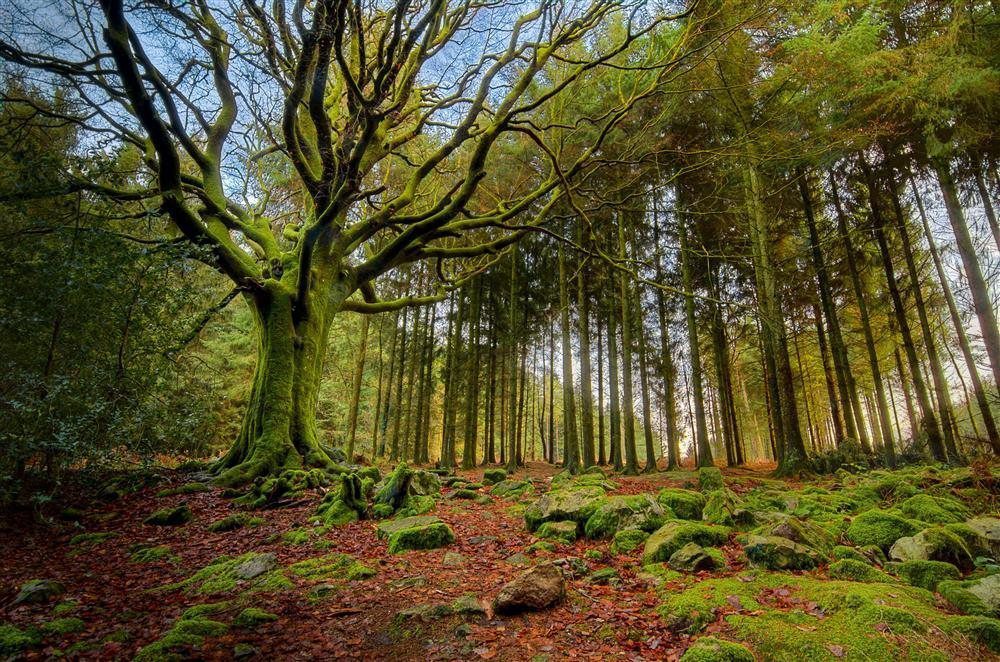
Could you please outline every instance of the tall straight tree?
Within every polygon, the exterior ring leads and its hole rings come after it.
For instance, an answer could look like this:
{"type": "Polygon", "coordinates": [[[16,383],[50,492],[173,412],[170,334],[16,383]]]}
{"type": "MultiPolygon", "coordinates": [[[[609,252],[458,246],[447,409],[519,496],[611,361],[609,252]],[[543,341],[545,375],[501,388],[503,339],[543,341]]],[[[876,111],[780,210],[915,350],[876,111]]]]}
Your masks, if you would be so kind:
{"type": "Polygon", "coordinates": [[[573,390],[573,363],[570,333],[569,301],[565,260],[563,248],[561,244],[558,250],[560,305],[562,349],[563,416],[564,422],[564,464],[567,470],[573,473],[577,473],[579,468],[575,402],[573,390]]]}

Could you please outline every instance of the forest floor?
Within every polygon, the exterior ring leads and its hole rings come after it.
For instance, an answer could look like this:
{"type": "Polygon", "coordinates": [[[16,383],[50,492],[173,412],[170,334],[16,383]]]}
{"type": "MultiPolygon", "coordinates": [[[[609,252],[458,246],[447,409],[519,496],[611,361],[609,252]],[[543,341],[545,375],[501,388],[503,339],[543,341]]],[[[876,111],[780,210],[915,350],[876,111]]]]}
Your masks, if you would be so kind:
{"type": "MultiPolygon", "coordinates": [[[[606,540],[582,539],[547,550],[528,548],[539,539],[526,529],[523,514],[559,469],[533,462],[516,477],[531,479],[537,493],[522,499],[451,499],[445,486],[432,512],[454,530],[456,542],[439,549],[391,554],[376,533],[376,522],[363,520],[329,528],[309,527],[320,495],[314,494],[281,508],[253,511],[258,525],[216,534],[206,527],[238,511],[218,488],[173,495],[168,490],[188,484],[189,476],[165,469],[162,481],[110,502],[82,500],[63,519],[7,518],[0,529],[0,659],[12,653],[28,658],[131,659],[138,651],[172,634],[181,634],[170,649],[182,659],[504,659],[678,659],[696,638],[707,634],[748,644],[760,659],[879,659],[879,655],[919,658],[928,650],[942,659],[988,659],[991,654],[981,643],[1000,633],[987,626],[978,643],[943,624],[960,613],[936,595],[906,586],[876,585],[879,595],[859,594],[857,608],[899,598],[917,622],[880,614],[869,633],[834,617],[837,607],[822,590],[847,583],[830,579],[825,562],[807,572],[753,573],[735,533],[719,546],[727,561],[723,569],[686,574],[642,565],[643,548],[615,555],[606,540]],[[577,569],[567,584],[567,598],[550,609],[513,616],[496,616],[489,605],[502,586],[530,566],[548,560],[577,569]],[[174,587],[223,556],[236,557],[251,552],[273,554],[277,562],[272,585],[240,593],[233,585],[174,587]],[[283,572],[293,564],[335,553],[346,554],[373,571],[350,581],[330,574],[283,572]],[[695,627],[682,627],[663,610],[671,596],[706,602],[695,627]],[[24,583],[37,579],[56,580],[65,591],[47,601],[14,604],[24,583]],[[153,526],[142,523],[154,510],[188,503],[194,519],[182,526],[153,526]],[[186,610],[201,603],[214,626],[176,630],[186,610]],[[406,609],[448,604],[470,594],[480,606],[465,613],[406,609]],[[273,616],[238,618],[249,605],[273,616]],[[746,623],[758,616],[764,633],[746,623]],[[789,631],[805,636],[804,643],[791,640],[789,631]],[[859,646],[857,638],[875,638],[859,646]]],[[[655,494],[663,488],[697,488],[697,474],[686,471],[614,478],[613,494],[655,494]]],[[[776,492],[801,490],[802,484],[773,481],[767,467],[724,471],[727,486],[737,496],[765,486],[776,492]]],[[[483,479],[480,471],[456,471],[471,482],[483,479]]]]}

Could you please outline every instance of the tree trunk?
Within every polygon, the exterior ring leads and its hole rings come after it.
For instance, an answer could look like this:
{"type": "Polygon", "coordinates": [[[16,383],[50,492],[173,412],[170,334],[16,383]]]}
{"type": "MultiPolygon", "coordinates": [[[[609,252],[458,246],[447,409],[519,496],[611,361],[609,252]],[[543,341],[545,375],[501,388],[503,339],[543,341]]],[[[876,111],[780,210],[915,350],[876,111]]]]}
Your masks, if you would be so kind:
{"type": "Polygon", "coordinates": [[[580,354],[579,360],[581,380],[580,403],[581,436],[582,454],[582,464],[584,468],[594,465],[595,459],[593,416],[592,376],[590,350],[589,307],[589,296],[586,290],[584,273],[582,267],[577,274],[578,327],[580,354]]]}
{"type": "Polygon", "coordinates": [[[319,388],[330,325],[337,310],[349,293],[347,283],[334,283],[324,290],[323,306],[318,297],[310,308],[310,315],[298,320],[293,309],[294,294],[289,286],[269,279],[261,289],[247,296],[253,315],[258,345],[257,357],[249,400],[239,435],[231,449],[215,466],[218,483],[224,485],[245,484],[260,476],[272,475],[283,470],[316,467],[332,470],[340,469],[320,446],[316,421],[319,388]]]}
{"type": "Polygon", "coordinates": [[[695,437],[695,446],[697,457],[697,466],[713,466],[713,460],[708,439],[702,379],[701,361],[693,292],[693,278],[690,263],[691,259],[687,231],[683,219],[679,220],[680,254],[688,337],[695,437]]]}
{"type": "Polygon", "coordinates": [[[974,173],[978,192],[983,205],[984,209],[997,250],[1000,251],[1000,224],[987,187],[981,168],[977,163],[974,173]]]}
{"type": "Polygon", "coordinates": [[[597,351],[598,379],[598,431],[597,435],[598,441],[598,464],[602,466],[606,464],[605,429],[604,394],[604,354],[602,325],[599,314],[596,325],[597,329],[597,340],[598,344],[597,351]]]}
{"type": "MultiPolygon", "coordinates": [[[[637,449],[635,436],[632,352],[632,324],[630,311],[631,305],[631,300],[627,275],[623,274],[620,281],[620,305],[622,329],[623,412],[624,434],[625,469],[627,475],[638,475],[637,449]]],[[[619,259],[624,260],[626,256],[626,246],[623,223],[619,223],[618,229],[619,249],[619,259]]]]}
{"type": "Polygon", "coordinates": [[[577,436],[575,403],[573,389],[573,366],[570,335],[569,301],[567,289],[567,279],[563,247],[560,245],[558,254],[560,294],[562,353],[562,369],[564,420],[564,462],[566,469],[572,473],[577,473],[579,469],[577,451],[578,440],[577,436]]]}
{"type": "MultiPolygon", "coordinates": [[[[641,403],[643,422],[644,446],[646,457],[645,465],[643,471],[648,473],[657,471],[657,460],[653,437],[647,357],[648,349],[646,339],[645,326],[641,313],[637,317],[638,322],[637,326],[641,398],[641,403]]],[[[639,289],[636,287],[636,305],[637,311],[641,311],[639,289]]]]}
{"type": "Polygon", "coordinates": [[[348,434],[346,454],[349,462],[353,462],[354,455],[361,387],[364,370],[370,315],[362,315],[362,328],[360,336],[360,346],[353,376],[351,403],[349,409],[348,434]]]}
{"type": "Polygon", "coordinates": [[[470,326],[469,331],[469,353],[466,359],[467,363],[466,388],[466,406],[462,465],[462,469],[471,469],[477,465],[479,378],[480,307],[482,283],[478,278],[476,283],[472,287],[469,317],[470,326]]]}
{"type": "MultiPolygon", "coordinates": [[[[609,382],[610,404],[609,427],[609,460],[615,470],[619,471],[623,468],[621,453],[621,413],[619,395],[619,377],[616,320],[617,313],[610,305],[607,317],[608,354],[609,358],[609,382]]],[[[612,284],[616,276],[612,275],[612,284]]]]}

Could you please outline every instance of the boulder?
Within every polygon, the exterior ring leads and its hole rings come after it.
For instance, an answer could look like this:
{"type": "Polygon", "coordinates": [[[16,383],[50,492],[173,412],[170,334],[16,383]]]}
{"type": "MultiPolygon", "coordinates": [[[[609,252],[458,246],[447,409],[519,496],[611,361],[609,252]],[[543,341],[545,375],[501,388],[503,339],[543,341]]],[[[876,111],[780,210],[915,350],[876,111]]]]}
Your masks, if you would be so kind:
{"type": "Polygon", "coordinates": [[[21,586],[19,592],[14,600],[14,604],[35,604],[48,602],[64,593],[66,588],[58,581],[46,579],[30,580],[21,586]]]}
{"type": "Polygon", "coordinates": [[[498,468],[493,469],[488,469],[483,472],[483,482],[488,485],[494,485],[507,479],[507,473],[504,469],[498,468]]]}
{"type": "Polygon", "coordinates": [[[781,516],[772,522],[755,530],[759,535],[782,537],[802,545],[812,548],[825,554],[829,554],[835,545],[836,541],[833,535],[818,525],[810,521],[790,516],[781,516]]]}
{"type": "Polygon", "coordinates": [[[490,492],[493,495],[502,498],[514,498],[519,497],[532,491],[533,487],[530,482],[522,480],[515,480],[507,479],[494,484],[490,492]]]}
{"type": "Polygon", "coordinates": [[[562,571],[552,563],[546,563],[534,567],[524,572],[503,587],[492,603],[494,612],[500,614],[516,614],[524,611],[545,609],[562,601],[565,596],[565,582],[562,571]]]}
{"type": "Polygon", "coordinates": [[[718,489],[708,493],[703,510],[702,520],[710,523],[728,526],[741,525],[745,526],[754,524],[754,515],[748,510],[744,506],[737,496],[729,489],[718,489]]]}
{"type": "Polygon", "coordinates": [[[966,614],[977,616],[1000,617],[1000,574],[995,574],[977,579],[964,581],[941,581],[938,585],[937,590],[943,597],[957,609],[966,614]]]}
{"type": "Polygon", "coordinates": [[[626,496],[612,496],[603,501],[585,523],[584,531],[587,537],[593,539],[606,538],[623,529],[638,529],[651,532],[661,527],[671,515],[658,501],[648,494],[626,496]]]}
{"type": "Polygon", "coordinates": [[[898,507],[902,514],[908,518],[929,523],[943,524],[963,522],[968,516],[968,511],[962,503],[951,497],[940,497],[927,494],[917,494],[901,502],[898,507]]]}
{"type": "Polygon", "coordinates": [[[165,526],[178,526],[183,525],[189,522],[193,519],[193,514],[187,504],[181,504],[173,508],[164,508],[156,511],[149,515],[143,522],[148,525],[165,526]]]}
{"type": "Polygon", "coordinates": [[[983,541],[985,546],[990,550],[992,556],[996,559],[1000,560],[1000,518],[990,517],[982,517],[971,519],[966,521],[966,525],[980,536],[983,541]]]}
{"type": "Polygon", "coordinates": [[[377,537],[381,539],[387,539],[395,532],[409,528],[425,526],[441,522],[437,516],[422,515],[383,521],[379,523],[376,530],[377,537]]]}
{"type": "Polygon", "coordinates": [[[441,482],[439,478],[436,474],[429,471],[421,470],[414,470],[410,481],[408,493],[414,496],[431,496],[440,493],[441,487],[441,482]]]}
{"type": "Polygon", "coordinates": [[[687,572],[696,572],[704,570],[711,570],[719,567],[719,561],[716,555],[709,554],[704,548],[697,544],[692,542],[685,545],[671,555],[669,561],[669,565],[675,570],[687,572]]]}
{"type": "Polygon", "coordinates": [[[710,636],[706,636],[698,639],[688,648],[680,659],[680,662],[754,662],[754,655],[743,645],[722,640],[710,636]]]}
{"type": "Polygon", "coordinates": [[[658,493],[657,501],[671,510],[679,519],[694,520],[701,520],[706,499],[705,495],[695,491],[677,488],[665,488],[658,493]]]}
{"type": "Polygon", "coordinates": [[[265,553],[250,555],[247,559],[236,565],[233,569],[233,574],[237,579],[244,580],[251,580],[272,570],[278,566],[276,555],[272,553],[265,553]]]}
{"type": "Polygon", "coordinates": [[[647,532],[637,529],[626,529],[616,532],[609,549],[612,554],[622,554],[629,553],[643,545],[650,535],[647,532]]]}
{"type": "Polygon", "coordinates": [[[728,528],[721,526],[678,520],[674,520],[666,523],[646,540],[643,557],[643,565],[666,561],[678,550],[688,543],[693,542],[703,546],[713,546],[722,544],[727,540],[729,532],[728,528]]]}
{"type": "Polygon", "coordinates": [[[894,562],[886,565],[887,571],[898,576],[911,585],[932,591],[936,590],[939,582],[960,579],[960,574],[957,568],[952,564],[940,561],[922,560],[911,560],[902,562],[894,562]]]}
{"type": "Polygon", "coordinates": [[[572,521],[550,521],[542,524],[536,532],[537,537],[555,540],[566,543],[572,543],[577,539],[578,527],[577,523],[572,521]]]}
{"type": "Polygon", "coordinates": [[[833,579],[870,583],[895,583],[894,579],[885,573],[873,567],[869,563],[853,559],[842,559],[830,564],[828,571],[829,576],[833,579]]]}
{"type": "Polygon", "coordinates": [[[721,490],[725,488],[723,477],[721,470],[716,467],[702,467],[698,469],[698,478],[700,486],[703,492],[710,492],[716,490],[721,490]]]}
{"type": "Polygon", "coordinates": [[[601,504],[604,498],[604,490],[597,486],[573,486],[565,488],[553,490],[543,495],[533,504],[526,509],[524,515],[526,525],[529,531],[535,531],[543,522],[561,520],[570,520],[581,524],[585,523],[601,504]]]}
{"type": "Polygon", "coordinates": [[[433,523],[394,530],[389,536],[388,552],[393,554],[411,550],[424,550],[440,548],[450,544],[455,540],[453,531],[443,522],[439,521],[433,523]]]}
{"type": "Polygon", "coordinates": [[[943,561],[954,565],[961,570],[966,572],[972,570],[974,565],[972,556],[963,540],[959,536],[943,527],[939,526],[926,529],[913,536],[900,538],[892,546],[889,552],[890,558],[895,561],[928,560],[943,561]]]}
{"type": "Polygon", "coordinates": [[[900,516],[890,512],[877,509],[873,509],[864,512],[853,519],[846,532],[846,537],[857,545],[876,545],[885,550],[889,549],[895,542],[901,538],[914,535],[919,528],[908,520],[900,516]]]}
{"type": "Polygon", "coordinates": [[[811,549],[788,539],[774,536],[749,535],[744,546],[744,552],[753,565],[773,570],[803,570],[815,568],[818,563],[818,555],[811,549]]]}

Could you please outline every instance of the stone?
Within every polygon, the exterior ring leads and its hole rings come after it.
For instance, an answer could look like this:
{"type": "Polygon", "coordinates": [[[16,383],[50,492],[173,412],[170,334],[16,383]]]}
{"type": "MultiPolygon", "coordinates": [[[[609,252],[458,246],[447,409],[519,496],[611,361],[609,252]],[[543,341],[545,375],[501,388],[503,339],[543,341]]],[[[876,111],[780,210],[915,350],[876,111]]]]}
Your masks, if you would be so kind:
{"type": "Polygon", "coordinates": [[[466,561],[466,557],[460,553],[454,552],[446,552],[442,560],[442,565],[448,567],[459,567],[465,565],[466,561]]]}
{"type": "Polygon", "coordinates": [[[149,515],[143,522],[148,525],[165,526],[179,526],[190,522],[193,518],[193,514],[187,504],[181,504],[173,508],[164,508],[156,511],[149,515]]]}
{"type": "Polygon", "coordinates": [[[711,570],[717,568],[717,559],[706,552],[704,548],[696,543],[691,542],[685,545],[671,555],[668,563],[674,570],[689,572],[696,572],[706,570],[711,570]]]}
{"type": "Polygon", "coordinates": [[[775,536],[785,538],[804,546],[809,547],[827,554],[831,552],[836,542],[835,537],[821,527],[807,520],[789,516],[781,516],[775,521],[754,531],[765,536],[775,536]]]}
{"type": "Polygon", "coordinates": [[[753,565],[773,570],[803,570],[815,568],[818,562],[817,554],[809,548],[788,539],[774,536],[749,535],[744,546],[744,552],[753,565]]]}
{"type": "Polygon", "coordinates": [[[996,618],[1000,617],[1000,573],[976,579],[963,581],[941,581],[938,585],[937,589],[940,594],[959,611],[970,615],[996,618]]]}
{"type": "Polygon", "coordinates": [[[533,504],[526,509],[524,515],[526,525],[529,531],[535,531],[543,522],[561,520],[570,520],[582,524],[593,515],[604,499],[605,490],[597,486],[572,486],[567,488],[553,490],[543,495],[533,504]]]}
{"type": "Polygon", "coordinates": [[[752,652],[745,647],[739,644],[722,640],[710,636],[706,636],[698,639],[688,648],[680,659],[680,662],[754,662],[755,658],[752,652]]]}
{"type": "Polygon", "coordinates": [[[237,643],[233,649],[233,659],[243,659],[257,655],[259,651],[254,646],[244,643],[237,643]]]}
{"type": "Polygon", "coordinates": [[[981,537],[995,559],[1000,559],[1000,518],[990,517],[982,517],[971,519],[966,521],[966,525],[981,537]]]}
{"type": "Polygon", "coordinates": [[[661,527],[671,515],[658,501],[648,494],[624,496],[612,496],[603,501],[585,523],[584,531],[588,538],[595,539],[611,537],[618,531],[624,529],[638,529],[651,532],[661,527]]]}
{"type": "Polygon", "coordinates": [[[507,473],[504,469],[497,468],[493,469],[488,469],[483,472],[483,482],[488,485],[493,485],[501,482],[507,479],[507,473]]]}
{"type": "Polygon", "coordinates": [[[577,532],[578,526],[576,522],[570,521],[550,521],[542,524],[535,533],[540,538],[555,540],[568,544],[574,542],[577,538],[577,532]]]}
{"type": "Polygon", "coordinates": [[[702,467],[698,469],[698,478],[700,486],[703,492],[709,492],[724,489],[725,486],[721,470],[716,467],[702,467]]]}
{"type": "Polygon", "coordinates": [[[743,505],[737,496],[730,489],[720,489],[708,492],[703,509],[702,520],[709,523],[731,526],[739,525],[745,526],[754,524],[754,515],[747,509],[743,505]]]}
{"type": "Polygon", "coordinates": [[[507,479],[494,484],[490,491],[492,495],[502,498],[515,498],[520,497],[530,492],[534,489],[530,482],[522,480],[515,480],[507,479]]]}
{"type": "Polygon", "coordinates": [[[615,568],[607,567],[596,570],[588,577],[588,582],[596,584],[615,584],[619,582],[620,578],[618,571],[615,568]]]}
{"type": "Polygon", "coordinates": [[[499,539],[495,536],[485,535],[478,535],[476,536],[472,536],[467,539],[467,543],[474,545],[482,545],[491,542],[495,542],[499,539]]]}
{"type": "Polygon", "coordinates": [[[441,487],[441,482],[438,476],[430,471],[422,470],[414,470],[409,485],[409,494],[415,496],[431,496],[440,493],[441,487]]]}
{"type": "Polygon", "coordinates": [[[493,611],[498,614],[510,615],[533,610],[541,610],[552,606],[562,601],[565,597],[565,580],[562,572],[555,564],[547,563],[529,569],[504,586],[493,601],[493,611]]]}
{"type": "Polygon", "coordinates": [[[624,554],[629,553],[642,546],[649,537],[649,533],[636,529],[625,529],[615,533],[614,537],[609,549],[612,554],[624,554]]]}
{"type": "Polygon", "coordinates": [[[277,557],[272,553],[264,553],[251,556],[233,568],[233,574],[237,579],[244,580],[251,580],[272,570],[278,566],[277,557]]]}
{"type": "Polygon", "coordinates": [[[727,540],[729,529],[722,526],[678,520],[674,520],[665,524],[659,529],[650,535],[645,544],[643,559],[643,565],[666,561],[678,550],[688,543],[693,542],[703,546],[713,546],[722,544],[727,540]]]}
{"type": "Polygon", "coordinates": [[[902,562],[894,562],[886,565],[886,571],[898,576],[911,585],[916,586],[935,592],[940,581],[955,580],[960,579],[960,573],[954,565],[945,562],[925,560],[911,560],[902,562]]]}
{"type": "Polygon", "coordinates": [[[441,522],[438,517],[430,515],[420,515],[384,521],[379,523],[376,530],[377,537],[381,539],[388,539],[393,533],[404,529],[421,526],[425,526],[441,522]]]}
{"type": "Polygon", "coordinates": [[[657,502],[671,509],[677,518],[689,520],[701,520],[706,499],[705,495],[699,492],[678,488],[666,488],[657,493],[657,502]]]}
{"type": "Polygon", "coordinates": [[[453,543],[455,539],[453,531],[443,522],[439,521],[430,524],[398,529],[389,535],[388,551],[392,554],[413,550],[426,550],[439,548],[453,543]]]}
{"type": "Polygon", "coordinates": [[[530,558],[522,553],[518,552],[509,556],[505,560],[505,562],[511,565],[520,566],[525,566],[530,564],[530,558]]]}
{"type": "Polygon", "coordinates": [[[933,560],[951,563],[964,572],[972,570],[974,565],[972,556],[962,539],[957,535],[942,527],[931,527],[911,536],[900,538],[893,544],[889,552],[890,558],[895,561],[926,560],[933,560]]]}
{"type": "Polygon", "coordinates": [[[895,542],[901,538],[914,535],[919,528],[908,520],[893,513],[877,509],[873,509],[864,512],[853,519],[845,534],[848,539],[858,545],[876,545],[887,551],[895,542]]]}
{"type": "Polygon", "coordinates": [[[963,522],[968,516],[968,511],[962,503],[950,497],[940,496],[934,496],[927,494],[917,494],[901,502],[898,506],[899,510],[908,518],[924,522],[942,524],[963,522]]]}
{"type": "Polygon", "coordinates": [[[36,604],[48,602],[57,597],[61,596],[65,591],[65,587],[58,581],[46,579],[30,580],[21,586],[19,592],[14,600],[14,604],[36,604]]]}

